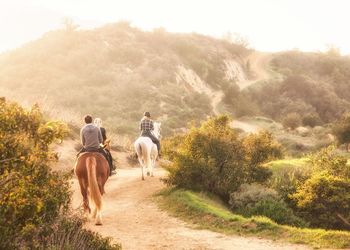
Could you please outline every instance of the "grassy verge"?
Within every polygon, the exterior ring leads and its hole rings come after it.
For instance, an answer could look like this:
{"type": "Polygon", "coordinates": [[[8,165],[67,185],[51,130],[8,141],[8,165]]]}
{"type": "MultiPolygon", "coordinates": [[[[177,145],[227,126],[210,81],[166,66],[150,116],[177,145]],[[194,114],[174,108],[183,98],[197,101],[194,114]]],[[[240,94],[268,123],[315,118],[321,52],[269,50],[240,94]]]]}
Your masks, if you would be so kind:
{"type": "Polygon", "coordinates": [[[239,215],[234,214],[213,198],[204,194],[180,189],[165,189],[157,195],[157,200],[161,208],[168,211],[172,214],[196,225],[197,227],[227,234],[235,234],[249,236],[262,237],[274,240],[278,240],[282,239],[291,243],[307,244],[315,248],[345,248],[350,247],[350,232],[316,229],[304,229],[287,226],[279,225],[265,217],[257,217],[245,218],[239,215]]]}
{"type": "Polygon", "coordinates": [[[284,159],[280,160],[272,161],[266,164],[273,172],[279,171],[280,169],[291,168],[305,167],[307,164],[308,158],[295,158],[291,159],[284,159]]]}

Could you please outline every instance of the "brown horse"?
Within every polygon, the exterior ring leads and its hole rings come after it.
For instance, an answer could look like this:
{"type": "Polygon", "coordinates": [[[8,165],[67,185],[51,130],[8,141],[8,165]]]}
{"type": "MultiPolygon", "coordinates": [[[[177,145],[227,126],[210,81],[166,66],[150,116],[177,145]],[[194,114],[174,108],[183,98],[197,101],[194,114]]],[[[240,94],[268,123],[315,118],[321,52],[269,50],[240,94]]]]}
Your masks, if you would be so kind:
{"type": "Polygon", "coordinates": [[[95,225],[102,225],[101,215],[102,203],[102,196],[105,192],[104,191],[104,186],[109,176],[109,171],[110,171],[108,163],[104,156],[102,154],[95,152],[85,152],[80,155],[77,160],[75,167],[75,173],[78,178],[82,196],[83,196],[83,206],[85,212],[92,213],[89,204],[88,193],[91,200],[95,205],[92,215],[94,219],[96,218],[95,225]]]}

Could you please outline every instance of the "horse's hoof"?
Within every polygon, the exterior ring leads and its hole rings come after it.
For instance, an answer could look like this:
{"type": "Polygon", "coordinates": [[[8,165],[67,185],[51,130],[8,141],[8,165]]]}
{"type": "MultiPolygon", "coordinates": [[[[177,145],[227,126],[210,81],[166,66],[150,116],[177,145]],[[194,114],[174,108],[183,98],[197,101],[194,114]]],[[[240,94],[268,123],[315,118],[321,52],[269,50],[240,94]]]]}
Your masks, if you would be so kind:
{"type": "Polygon", "coordinates": [[[96,222],[95,225],[98,226],[102,226],[102,222],[96,222]]]}
{"type": "Polygon", "coordinates": [[[150,172],[147,172],[147,176],[150,176],[150,172]]]}

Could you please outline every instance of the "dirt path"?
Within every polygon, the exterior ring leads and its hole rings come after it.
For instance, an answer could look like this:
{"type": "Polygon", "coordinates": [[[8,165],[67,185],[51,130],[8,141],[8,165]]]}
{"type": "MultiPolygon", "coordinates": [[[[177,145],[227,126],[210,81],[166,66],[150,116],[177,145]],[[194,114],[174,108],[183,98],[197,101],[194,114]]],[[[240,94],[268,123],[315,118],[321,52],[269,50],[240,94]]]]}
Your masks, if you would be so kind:
{"type": "MultiPolygon", "coordinates": [[[[124,165],[123,168],[119,169],[117,175],[110,178],[106,185],[106,194],[104,197],[103,226],[95,226],[92,221],[87,223],[87,228],[100,233],[104,236],[112,237],[114,242],[121,242],[123,249],[231,249],[244,250],[248,249],[252,250],[257,249],[308,249],[302,246],[281,244],[266,240],[251,238],[247,238],[236,236],[228,236],[206,230],[199,230],[191,228],[191,226],[176,218],[170,216],[164,211],[160,210],[154,202],[152,195],[163,188],[164,184],[159,179],[167,174],[162,168],[155,168],[155,178],[148,177],[145,181],[141,181],[139,168],[132,168],[124,165]]],[[[81,204],[81,197],[77,180],[73,180],[73,187],[74,192],[73,199],[73,207],[76,208],[81,204]]]]}
{"type": "Polygon", "coordinates": [[[236,120],[235,120],[231,123],[231,127],[233,128],[237,128],[241,129],[245,132],[250,133],[255,133],[262,129],[261,128],[255,125],[247,123],[247,122],[236,120]]]}
{"type": "Polygon", "coordinates": [[[253,79],[240,82],[237,83],[241,90],[242,90],[255,83],[262,80],[267,79],[270,77],[270,73],[268,71],[268,66],[272,56],[267,53],[259,52],[255,52],[249,56],[248,60],[250,61],[251,65],[250,64],[251,70],[254,74],[254,78],[253,79]]]}
{"type": "Polygon", "coordinates": [[[211,97],[211,104],[213,111],[213,112],[215,115],[219,115],[220,113],[218,108],[220,103],[222,100],[224,93],[221,91],[212,91],[212,93],[210,97],[211,97]]]}

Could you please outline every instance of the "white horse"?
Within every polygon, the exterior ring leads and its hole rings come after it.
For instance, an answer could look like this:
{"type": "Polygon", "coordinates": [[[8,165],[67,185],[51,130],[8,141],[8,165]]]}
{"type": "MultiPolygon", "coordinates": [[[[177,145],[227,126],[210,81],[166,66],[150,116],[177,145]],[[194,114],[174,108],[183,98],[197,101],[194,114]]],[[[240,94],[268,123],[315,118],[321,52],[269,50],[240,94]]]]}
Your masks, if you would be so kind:
{"type": "MultiPolygon", "coordinates": [[[[141,168],[142,176],[142,180],[144,180],[144,168],[146,168],[147,172],[147,176],[149,176],[153,177],[153,169],[155,165],[156,160],[158,156],[158,151],[156,146],[149,137],[140,137],[135,141],[134,146],[135,150],[137,154],[138,158],[141,168]]],[[[159,141],[160,139],[160,133],[161,123],[159,122],[154,122],[154,129],[153,134],[159,141]]]]}

